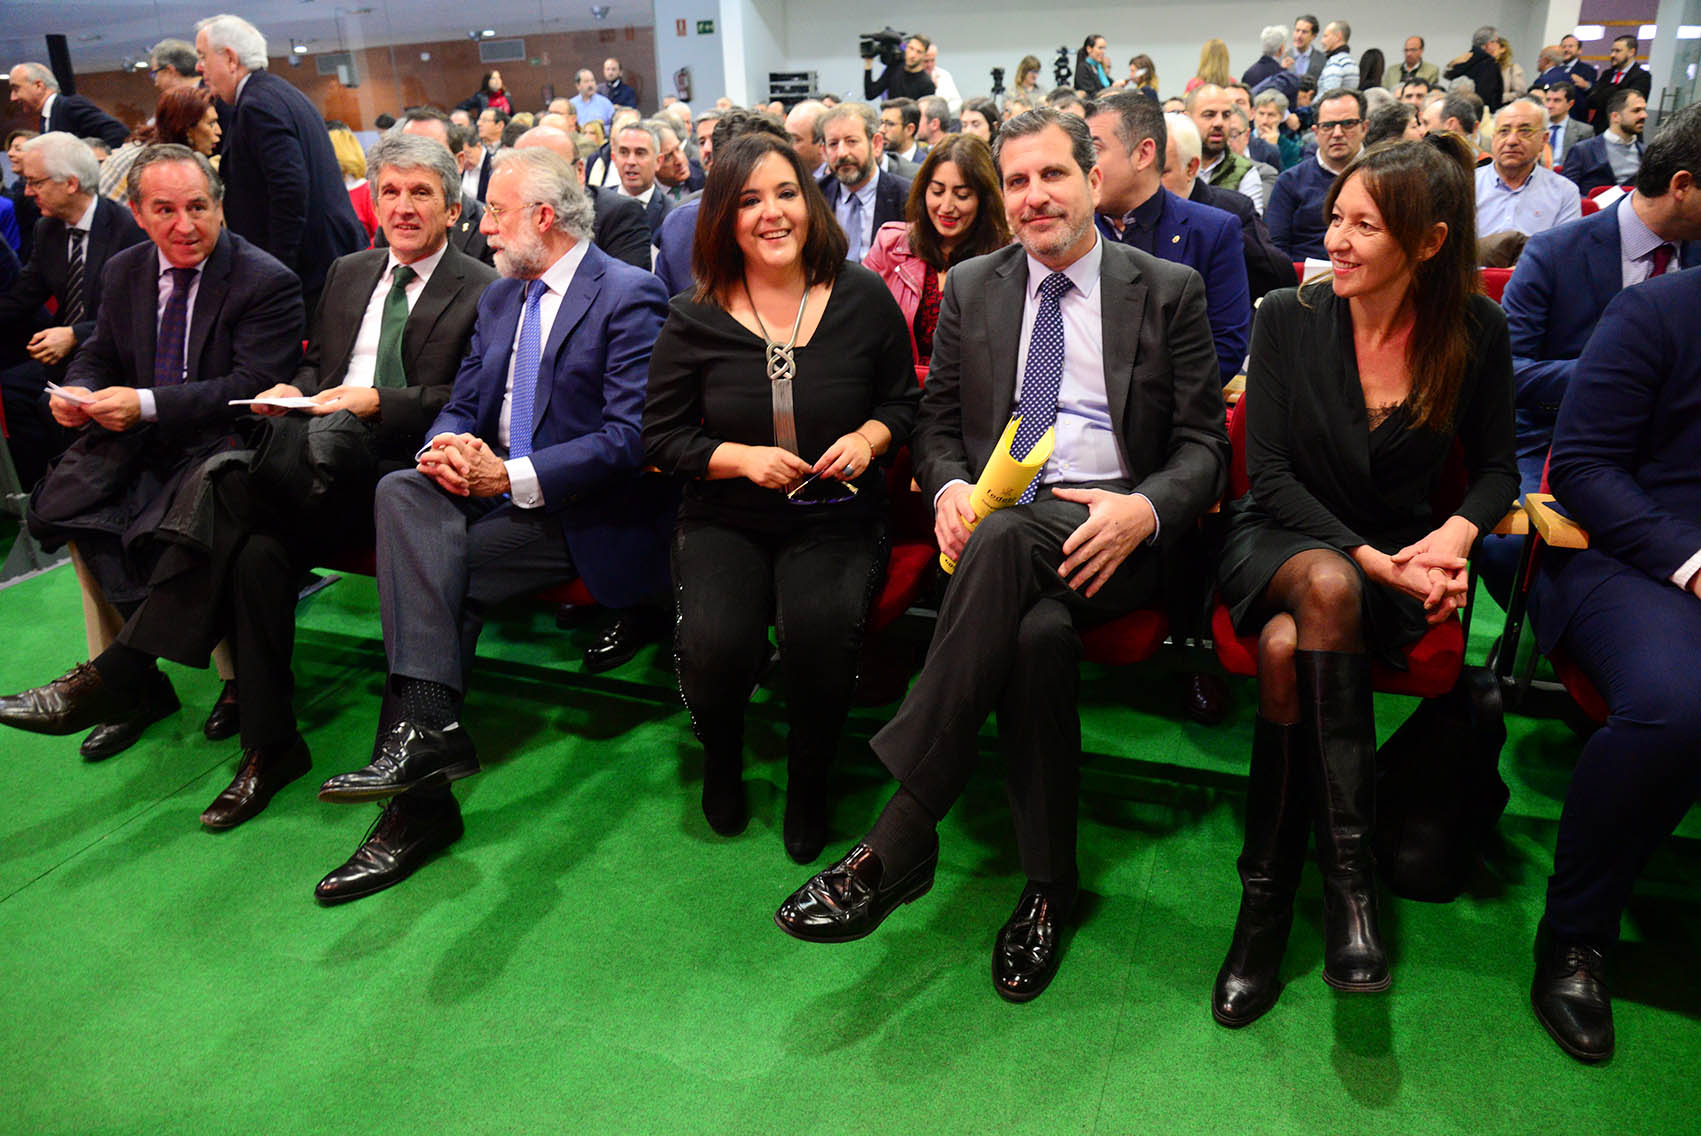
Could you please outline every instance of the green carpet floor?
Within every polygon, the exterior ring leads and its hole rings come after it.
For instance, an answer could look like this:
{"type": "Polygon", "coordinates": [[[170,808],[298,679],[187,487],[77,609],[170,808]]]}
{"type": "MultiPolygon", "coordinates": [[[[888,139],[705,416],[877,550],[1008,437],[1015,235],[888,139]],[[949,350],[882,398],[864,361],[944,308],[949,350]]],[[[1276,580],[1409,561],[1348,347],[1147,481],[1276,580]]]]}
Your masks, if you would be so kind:
{"type": "MultiPolygon", "coordinates": [[[[1500,847],[1467,896],[1447,906],[1392,901],[1384,908],[1396,975],[1387,996],[1336,996],[1321,981],[1318,880],[1308,871],[1277,1009],[1242,1032],[1215,1026],[1206,999],[1231,928],[1252,686],[1236,685],[1237,715],[1214,730],[1176,720],[1177,679],[1163,667],[1087,673],[1082,863],[1089,895],[1056,984],[1034,1004],[1007,1006],[989,988],[990,941],[1021,887],[994,757],[945,826],[938,886],[864,942],[829,948],[795,943],[771,925],[773,907],[806,876],[781,848],[782,736],[773,704],[758,705],[751,722],[751,828],[738,839],[715,838],[696,807],[700,765],[664,659],[652,650],[608,677],[573,674],[588,631],[557,632],[549,613],[523,609],[489,629],[467,721],[488,768],[461,786],[467,837],[404,886],[336,910],[316,906],[311,887],[357,845],[376,810],[317,803],[317,778],[366,762],[382,673],[373,584],[351,577],[308,602],[296,661],[303,723],[317,766],[253,823],[223,835],[202,831],[196,817],[231,775],[236,743],[207,744],[198,728],[217,686],[209,674],[169,667],[186,707],[126,754],[96,766],[78,760],[75,740],[0,734],[7,784],[0,815],[0,1132],[1221,1133],[1694,1132],[1701,995],[1692,960],[1701,935],[1696,816],[1656,860],[1637,895],[1616,975],[1619,1056],[1604,1068],[1579,1067],[1548,1041],[1528,1010],[1529,949],[1577,738],[1560,722],[1512,718],[1502,767],[1514,791],[1500,847]]],[[[0,591],[0,690],[48,679],[84,656],[75,580],[64,567],[0,591]]],[[[888,789],[862,743],[891,708],[860,711],[850,731],[831,857],[868,824],[888,789]]],[[[1385,733],[1412,703],[1381,700],[1385,733]]]]}

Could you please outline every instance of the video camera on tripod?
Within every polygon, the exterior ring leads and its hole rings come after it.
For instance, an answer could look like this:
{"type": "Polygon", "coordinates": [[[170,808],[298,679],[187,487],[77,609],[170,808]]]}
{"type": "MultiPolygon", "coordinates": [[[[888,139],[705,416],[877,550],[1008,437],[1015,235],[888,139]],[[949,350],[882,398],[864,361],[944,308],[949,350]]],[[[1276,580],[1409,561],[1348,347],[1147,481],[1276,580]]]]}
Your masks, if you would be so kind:
{"type": "Polygon", "coordinates": [[[1074,69],[1071,52],[1067,46],[1058,47],[1053,67],[1055,87],[1074,87],[1074,69]]]}
{"type": "Polygon", "coordinates": [[[861,58],[867,60],[878,59],[887,68],[902,68],[904,61],[904,46],[911,37],[905,33],[897,32],[889,25],[879,31],[862,35],[860,39],[859,52],[861,58]]]}

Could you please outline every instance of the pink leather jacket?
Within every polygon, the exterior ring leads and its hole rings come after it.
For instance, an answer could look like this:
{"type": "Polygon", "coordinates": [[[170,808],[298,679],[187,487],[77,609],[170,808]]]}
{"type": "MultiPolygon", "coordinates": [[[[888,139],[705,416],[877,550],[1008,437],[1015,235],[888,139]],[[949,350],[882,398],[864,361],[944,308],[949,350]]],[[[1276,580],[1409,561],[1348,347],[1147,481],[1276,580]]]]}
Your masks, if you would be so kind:
{"type": "MultiPolygon", "coordinates": [[[[913,355],[915,351],[914,320],[920,303],[927,265],[911,251],[907,222],[894,221],[883,224],[876,233],[872,246],[862,263],[881,277],[898,303],[911,330],[913,355]]],[[[926,367],[917,360],[918,379],[925,381],[926,367]]]]}

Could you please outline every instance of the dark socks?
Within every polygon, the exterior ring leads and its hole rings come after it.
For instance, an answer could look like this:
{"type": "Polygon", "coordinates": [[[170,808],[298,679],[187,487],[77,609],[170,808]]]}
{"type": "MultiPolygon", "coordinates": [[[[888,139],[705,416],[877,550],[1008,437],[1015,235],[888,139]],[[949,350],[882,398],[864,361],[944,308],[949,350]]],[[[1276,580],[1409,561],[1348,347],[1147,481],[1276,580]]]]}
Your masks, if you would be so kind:
{"type": "Polygon", "coordinates": [[[937,846],[936,826],[939,818],[933,816],[919,798],[900,785],[863,841],[878,855],[888,878],[903,874],[933,854],[937,846]]]}
{"type": "Polygon", "coordinates": [[[91,662],[107,687],[115,693],[130,694],[142,691],[151,674],[156,668],[156,660],[153,656],[120,643],[115,642],[91,662]]]}
{"type": "Polygon", "coordinates": [[[446,685],[429,681],[398,676],[393,679],[397,699],[400,704],[402,718],[426,729],[441,730],[457,721],[460,700],[458,692],[446,685]]]}

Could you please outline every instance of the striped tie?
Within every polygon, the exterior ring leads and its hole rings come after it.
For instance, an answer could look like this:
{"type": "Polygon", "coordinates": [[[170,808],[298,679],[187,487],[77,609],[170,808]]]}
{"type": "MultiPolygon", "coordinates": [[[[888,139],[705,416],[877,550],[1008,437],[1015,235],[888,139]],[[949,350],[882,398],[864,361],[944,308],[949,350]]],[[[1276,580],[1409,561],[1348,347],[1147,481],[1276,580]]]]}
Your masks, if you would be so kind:
{"type": "Polygon", "coordinates": [[[84,288],[84,247],[87,233],[80,229],[71,229],[70,234],[70,246],[68,272],[63,309],[63,326],[72,326],[82,321],[85,309],[84,288]]]}
{"type": "Polygon", "coordinates": [[[188,321],[188,296],[195,279],[195,269],[174,267],[168,270],[172,280],[172,289],[158,328],[154,377],[154,388],[175,385],[183,381],[186,373],[186,337],[188,321]]]}

